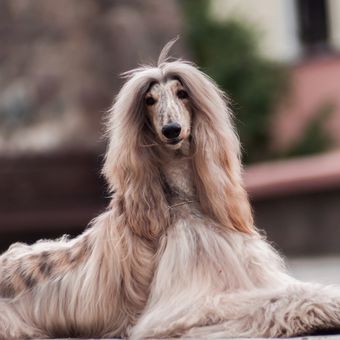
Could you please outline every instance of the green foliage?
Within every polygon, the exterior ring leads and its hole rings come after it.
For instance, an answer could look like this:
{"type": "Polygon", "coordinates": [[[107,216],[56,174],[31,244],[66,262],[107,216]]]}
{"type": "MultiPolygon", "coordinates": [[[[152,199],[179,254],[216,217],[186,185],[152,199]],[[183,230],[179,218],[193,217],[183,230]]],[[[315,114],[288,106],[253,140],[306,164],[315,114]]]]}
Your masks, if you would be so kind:
{"type": "Polygon", "coordinates": [[[230,95],[236,119],[236,124],[244,151],[244,161],[248,163],[265,159],[270,157],[269,144],[269,131],[270,115],[273,111],[278,98],[285,88],[286,82],[286,72],[282,66],[266,60],[257,53],[257,36],[253,29],[242,23],[236,21],[218,22],[210,18],[208,5],[211,1],[201,0],[184,0],[180,1],[183,6],[186,17],[187,29],[186,28],[187,39],[198,65],[209,75],[230,95]]]}

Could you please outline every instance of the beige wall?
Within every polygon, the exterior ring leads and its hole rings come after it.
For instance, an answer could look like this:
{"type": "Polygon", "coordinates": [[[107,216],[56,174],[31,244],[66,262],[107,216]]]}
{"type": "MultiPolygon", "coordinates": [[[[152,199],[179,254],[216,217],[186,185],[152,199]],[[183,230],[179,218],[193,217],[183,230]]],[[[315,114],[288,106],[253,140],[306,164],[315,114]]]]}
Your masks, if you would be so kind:
{"type": "Polygon", "coordinates": [[[295,60],[300,55],[300,47],[297,39],[296,14],[294,0],[211,0],[211,7],[212,15],[218,20],[230,19],[235,18],[245,20],[252,25],[256,31],[260,33],[260,51],[266,56],[272,59],[283,61],[288,61],[295,60]]]}
{"type": "Polygon", "coordinates": [[[333,47],[337,50],[340,51],[340,1],[338,0],[328,0],[328,11],[330,23],[330,42],[333,47]]]}

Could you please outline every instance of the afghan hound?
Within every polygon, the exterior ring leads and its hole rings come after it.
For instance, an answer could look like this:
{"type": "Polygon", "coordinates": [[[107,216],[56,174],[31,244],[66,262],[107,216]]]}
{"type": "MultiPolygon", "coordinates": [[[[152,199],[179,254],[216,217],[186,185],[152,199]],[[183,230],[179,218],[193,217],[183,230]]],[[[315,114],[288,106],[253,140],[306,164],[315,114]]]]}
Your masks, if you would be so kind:
{"type": "Polygon", "coordinates": [[[240,145],[234,130],[227,98],[212,80],[190,63],[166,57],[172,42],[163,49],[156,67],[146,66],[135,69],[125,74],[127,80],[117,97],[111,111],[108,125],[110,139],[103,171],[112,193],[112,199],[106,212],[94,220],[86,231],[75,239],[43,240],[31,245],[15,243],[0,257],[0,335],[2,339],[82,336],[87,337],[120,337],[133,339],[179,337],[204,338],[292,336],[311,333],[320,329],[338,328],[340,324],[340,288],[299,282],[287,274],[281,258],[254,226],[250,206],[241,180],[240,145]]]}

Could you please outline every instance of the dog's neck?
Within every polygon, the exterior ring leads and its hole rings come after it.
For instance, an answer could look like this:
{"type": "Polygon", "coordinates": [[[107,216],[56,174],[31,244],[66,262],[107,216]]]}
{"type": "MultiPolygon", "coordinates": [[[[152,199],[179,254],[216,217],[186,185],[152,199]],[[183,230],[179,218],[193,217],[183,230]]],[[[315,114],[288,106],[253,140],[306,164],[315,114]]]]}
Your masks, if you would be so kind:
{"type": "Polygon", "coordinates": [[[190,141],[185,141],[179,150],[166,150],[162,155],[161,172],[163,179],[163,184],[165,193],[170,206],[194,202],[197,201],[196,192],[193,179],[194,177],[192,166],[192,161],[190,155],[190,141]]]}

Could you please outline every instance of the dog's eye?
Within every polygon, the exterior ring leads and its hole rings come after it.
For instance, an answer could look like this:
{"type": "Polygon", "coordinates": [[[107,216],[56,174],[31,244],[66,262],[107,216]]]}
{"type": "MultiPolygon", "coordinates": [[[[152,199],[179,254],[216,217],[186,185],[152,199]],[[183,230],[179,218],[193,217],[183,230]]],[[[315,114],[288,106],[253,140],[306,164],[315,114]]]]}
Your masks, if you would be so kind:
{"type": "Polygon", "coordinates": [[[155,104],[156,102],[156,100],[152,97],[147,97],[145,101],[146,105],[151,106],[155,104]]]}
{"type": "Polygon", "coordinates": [[[188,93],[184,90],[179,90],[177,93],[177,97],[180,99],[184,99],[188,98],[188,93]]]}

